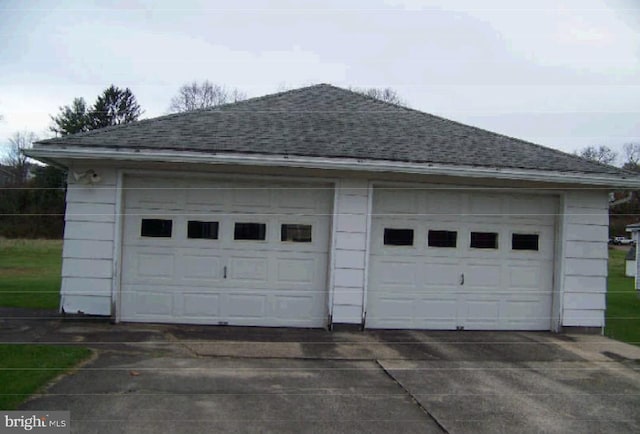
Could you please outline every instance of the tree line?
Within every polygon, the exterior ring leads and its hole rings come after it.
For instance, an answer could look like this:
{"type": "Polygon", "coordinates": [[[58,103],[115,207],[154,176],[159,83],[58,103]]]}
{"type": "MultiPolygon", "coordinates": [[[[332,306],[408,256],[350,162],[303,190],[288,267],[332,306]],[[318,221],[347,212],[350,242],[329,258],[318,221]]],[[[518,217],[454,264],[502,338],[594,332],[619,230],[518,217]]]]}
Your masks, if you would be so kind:
{"type": "MultiPolygon", "coordinates": [[[[23,152],[39,139],[33,132],[25,131],[15,133],[9,140],[9,150],[0,163],[0,237],[15,238],[62,238],[64,229],[65,197],[67,173],[61,168],[36,164],[28,159],[23,152]]],[[[50,116],[51,120],[50,131],[58,136],[87,132],[93,130],[137,121],[144,112],[130,88],[119,88],[112,84],[96,97],[91,105],[82,97],[73,98],[71,104],[59,107],[58,113],[50,116]]],[[[171,100],[168,109],[170,114],[210,108],[247,99],[246,93],[238,89],[216,84],[206,80],[202,82],[194,82],[183,84],[171,100]]],[[[366,88],[351,90],[388,102],[401,105],[407,105],[393,89],[366,88]]]]}
{"type": "MultiPolygon", "coordinates": [[[[67,174],[64,169],[52,166],[41,165],[31,162],[23,152],[39,139],[33,132],[16,132],[9,140],[9,150],[2,162],[4,178],[0,203],[0,236],[11,238],[61,238],[64,230],[65,196],[67,174]]],[[[73,134],[130,122],[137,120],[142,113],[140,106],[129,88],[121,89],[112,85],[99,94],[92,106],[88,106],[83,98],[75,98],[69,106],[60,107],[58,115],[51,116],[52,124],[49,130],[60,135],[73,134]]]]}

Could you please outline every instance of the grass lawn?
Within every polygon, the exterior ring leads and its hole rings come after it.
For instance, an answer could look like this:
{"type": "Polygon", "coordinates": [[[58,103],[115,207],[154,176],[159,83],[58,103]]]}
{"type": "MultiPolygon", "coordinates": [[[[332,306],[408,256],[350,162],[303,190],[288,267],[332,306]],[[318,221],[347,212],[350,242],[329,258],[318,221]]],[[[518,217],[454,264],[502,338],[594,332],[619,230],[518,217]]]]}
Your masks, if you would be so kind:
{"type": "Polygon", "coordinates": [[[91,352],[88,348],[42,345],[0,344],[0,410],[13,410],[30,395],[35,392],[53,378],[90,356],[91,352]]]}
{"type": "MultiPolygon", "coordinates": [[[[0,306],[9,307],[44,308],[58,309],[61,278],[61,258],[62,242],[58,240],[9,240],[0,238],[0,306]]],[[[92,352],[86,348],[69,346],[0,344],[0,410],[12,410],[25,399],[52,379],[88,357],[92,352]]]]}
{"type": "Polygon", "coordinates": [[[9,307],[44,308],[58,309],[59,293],[61,281],[61,272],[62,240],[10,240],[0,238],[0,306],[9,307]]]}
{"type": "Polygon", "coordinates": [[[640,345],[640,301],[634,288],[634,278],[625,277],[625,258],[626,250],[621,250],[609,249],[609,269],[605,335],[614,339],[640,345]]]}

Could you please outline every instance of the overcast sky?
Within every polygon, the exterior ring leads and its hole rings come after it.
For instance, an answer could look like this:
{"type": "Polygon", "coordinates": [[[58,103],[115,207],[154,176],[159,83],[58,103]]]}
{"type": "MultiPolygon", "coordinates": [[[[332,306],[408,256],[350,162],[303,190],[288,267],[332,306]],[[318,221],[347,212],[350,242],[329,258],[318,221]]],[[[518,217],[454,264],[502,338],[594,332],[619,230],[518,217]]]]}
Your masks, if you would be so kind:
{"type": "Polygon", "coordinates": [[[640,0],[540,0],[530,1],[488,0],[238,1],[80,0],[58,1],[0,0],[0,115],[0,146],[16,131],[30,130],[42,137],[49,136],[50,116],[79,96],[91,103],[108,84],[131,88],[148,117],[166,114],[171,97],[184,82],[205,79],[244,90],[251,97],[287,88],[324,82],[346,87],[392,87],[415,109],[570,152],[588,145],[607,145],[619,151],[625,142],[640,142],[640,0]]]}

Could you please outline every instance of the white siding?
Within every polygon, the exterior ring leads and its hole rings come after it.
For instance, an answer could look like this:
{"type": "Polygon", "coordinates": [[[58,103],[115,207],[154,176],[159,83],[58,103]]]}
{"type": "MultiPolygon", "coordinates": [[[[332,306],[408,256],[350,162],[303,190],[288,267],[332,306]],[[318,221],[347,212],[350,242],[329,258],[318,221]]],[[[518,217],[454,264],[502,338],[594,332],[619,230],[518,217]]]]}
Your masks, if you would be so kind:
{"type": "Polygon", "coordinates": [[[562,326],[597,327],[604,327],[607,267],[608,213],[608,194],[603,191],[580,191],[567,191],[564,203],[564,226],[566,231],[564,235],[563,255],[562,322],[562,326]]]}
{"type": "MultiPolygon", "coordinates": [[[[111,294],[113,267],[113,253],[116,189],[116,169],[104,169],[92,167],[99,175],[102,181],[95,185],[76,184],[70,174],[66,198],[65,230],[64,239],[61,296],[61,309],[68,313],[81,313],[97,315],[111,315],[111,294]]],[[[73,167],[70,172],[81,173],[88,169],[84,167],[73,167]]]]}
{"type": "Polygon", "coordinates": [[[335,242],[333,254],[333,300],[332,319],[334,323],[341,323],[360,324],[362,320],[365,279],[366,247],[369,192],[367,180],[352,180],[344,179],[336,184],[335,237],[335,242]]]}
{"type": "MultiPolygon", "coordinates": [[[[61,296],[61,308],[70,313],[83,312],[88,314],[107,315],[111,314],[111,299],[116,211],[116,170],[92,167],[103,179],[96,186],[71,183],[68,188],[61,296]]],[[[555,259],[563,264],[557,268],[559,307],[555,316],[561,318],[562,326],[581,326],[604,327],[604,320],[607,270],[608,198],[604,191],[566,191],[561,217],[562,225],[561,257],[555,259]]],[[[331,256],[332,260],[331,280],[332,302],[331,310],[334,323],[362,324],[367,271],[367,248],[370,198],[369,180],[343,179],[336,183],[334,234],[331,256]]],[[[87,169],[78,167],[74,171],[81,172],[87,169]]],[[[401,206],[396,212],[403,213],[401,206]]]]}

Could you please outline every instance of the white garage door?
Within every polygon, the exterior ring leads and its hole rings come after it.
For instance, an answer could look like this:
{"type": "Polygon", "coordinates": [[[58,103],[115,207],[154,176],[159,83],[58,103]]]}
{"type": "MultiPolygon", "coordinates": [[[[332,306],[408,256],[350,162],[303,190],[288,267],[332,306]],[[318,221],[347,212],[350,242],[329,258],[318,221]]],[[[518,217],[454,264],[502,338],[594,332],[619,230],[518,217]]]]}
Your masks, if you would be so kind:
{"type": "Polygon", "coordinates": [[[553,281],[554,229],[557,201],[551,196],[465,192],[460,190],[390,189],[376,188],[374,192],[370,270],[367,298],[366,326],[372,328],[462,329],[493,330],[548,330],[550,326],[553,281]]]}
{"type": "Polygon", "coordinates": [[[327,322],[327,259],[333,189],[328,185],[284,184],[188,179],[156,179],[127,177],[125,181],[125,209],[121,290],[121,320],[138,321],[241,325],[321,327],[327,322]]]}

